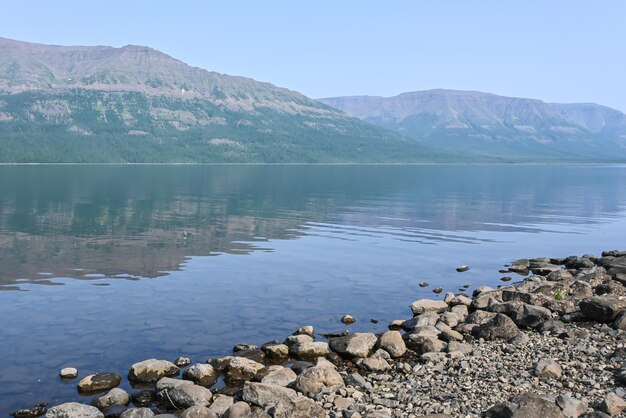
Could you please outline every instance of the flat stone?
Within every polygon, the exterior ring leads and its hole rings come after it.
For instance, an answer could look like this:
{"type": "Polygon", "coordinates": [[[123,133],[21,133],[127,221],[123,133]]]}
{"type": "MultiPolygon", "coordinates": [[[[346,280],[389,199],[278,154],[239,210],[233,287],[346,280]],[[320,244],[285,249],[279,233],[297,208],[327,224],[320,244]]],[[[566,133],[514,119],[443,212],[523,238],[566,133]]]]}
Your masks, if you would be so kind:
{"type": "Polygon", "coordinates": [[[431,312],[442,313],[448,308],[448,304],[443,301],[438,300],[424,299],[419,300],[415,301],[411,304],[411,309],[414,316],[420,315],[427,312],[431,312]]]}
{"type": "Polygon", "coordinates": [[[50,408],[45,415],[46,418],[104,418],[104,414],[96,407],[74,402],[69,402],[50,408]]]}
{"type": "Polygon", "coordinates": [[[77,386],[79,391],[85,393],[89,393],[111,389],[118,386],[121,383],[122,377],[116,373],[110,372],[97,372],[89,375],[79,381],[77,386]]]}
{"type": "Polygon", "coordinates": [[[129,380],[140,382],[156,382],[163,377],[169,377],[177,375],[179,372],[179,368],[174,364],[166,360],[149,359],[133,364],[130,369],[128,376],[129,380]]]}
{"type": "Polygon", "coordinates": [[[166,377],[162,377],[164,378],[159,379],[156,385],[156,389],[157,393],[163,390],[171,389],[183,385],[193,385],[193,382],[186,380],[182,380],[166,377]]]}

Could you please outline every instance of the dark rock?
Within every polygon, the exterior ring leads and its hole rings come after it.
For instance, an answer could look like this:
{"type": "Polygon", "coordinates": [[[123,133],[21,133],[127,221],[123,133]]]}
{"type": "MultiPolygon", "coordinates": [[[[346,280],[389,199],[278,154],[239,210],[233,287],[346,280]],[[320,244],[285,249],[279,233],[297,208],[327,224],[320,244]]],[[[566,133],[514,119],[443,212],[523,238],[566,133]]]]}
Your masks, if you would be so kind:
{"type": "Polygon", "coordinates": [[[341,318],[341,322],[347,325],[352,324],[356,322],[356,320],[353,316],[346,314],[341,318]]]}
{"type": "Polygon", "coordinates": [[[96,372],[98,373],[91,374],[80,380],[77,386],[79,391],[83,393],[90,393],[107,390],[117,387],[121,383],[122,377],[116,373],[110,372],[96,372]]]}
{"type": "Polygon", "coordinates": [[[492,340],[501,339],[508,340],[517,335],[520,331],[512,319],[505,315],[497,313],[495,317],[479,325],[479,326],[475,331],[475,336],[478,338],[483,338],[486,340],[492,340]]]}
{"type": "Polygon", "coordinates": [[[502,313],[510,317],[515,323],[518,326],[526,328],[535,328],[552,318],[551,311],[543,307],[532,305],[517,301],[511,301],[489,307],[489,310],[496,313],[502,313]]]}
{"type": "Polygon", "coordinates": [[[142,407],[151,405],[155,400],[155,396],[156,396],[154,392],[149,390],[142,390],[139,392],[131,394],[131,399],[133,403],[137,406],[142,407]]]}
{"type": "Polygon", "coordinates": [[[423,287],[421,288],[429,286],[429,283],[425,282],[424,283],[423,281],[419,283],[419,287],[423,287]]]}
{"type": "Polygon", "coordinates": [[[613,321],[617,316],[618,314],[626,309],[626,302],[616,298],[596,296],[582,300],[579,305],[581,311],[588,319],[599,322],[606,323],[613,321]]]}
{"type": "Polygon", "coordinates": [[[157,399],[160,405],[177,410],[186,409],[193,406],[209,406],[212,398],[212,392],[208,389],[204,387],[192,384],[190,385],[182,385],[162,391],[157,394],[157,399]]]}
{"type": "Polygon", "coordinates": [[[37,417],[43,415],[47,412],[47,403],[41,403],[36,406],[32,408],[28,408],[20,409],[15,411],[9,414],[16,418],[28,418],[37,417]]]}
{"type": "Polygon", "coordinates": [[[528,393],[516,396],[508,402],[498,404],[492,407],[483,414],[483,418],[567,418],[553,400],[549,400],[534,394],[528,393]]]}
{"type": "Polygon", "coordinates": [[[242,350],[238,351],[232,355],[234,356],[232,357],[240,357],[248,359],[255,361],[259,363],[263,363],[265,360],[265,356],[262,350],[255,348],[256,349],[242,350]]]}
{"type": "Polygon", "coordinates": [[[259,348],[255,345],[240,343],[241,344],[237,344],[232,348],[233,353],[236,353],[242,351],[244,351],[255,350],[259,348]]]}
{"type": "Polygon", "coordinates": [[[470,267],[466,265],[462,265],[456,268],[457,273],[458,272],[465,272],[469,270],[470,268],[470,267]]]}
{"type": "Polygon", "coordinates": [[[122,405],[115,404],[107,407],[102,411],[105,418],[120,418],[121,415],[128,409],[126,406],[122,405]]]}

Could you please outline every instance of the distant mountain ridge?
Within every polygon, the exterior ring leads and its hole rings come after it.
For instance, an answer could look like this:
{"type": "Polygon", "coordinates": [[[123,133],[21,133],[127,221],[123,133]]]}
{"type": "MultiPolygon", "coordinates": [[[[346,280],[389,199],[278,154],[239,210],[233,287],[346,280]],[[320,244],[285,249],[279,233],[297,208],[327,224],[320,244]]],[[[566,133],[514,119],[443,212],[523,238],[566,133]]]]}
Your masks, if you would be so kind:
{"type": "Polygon", "coordinates": [[[401,94],[393,97],[357,96],[326,98],[319,101],[372,124],[394,130],[419,142],[445,149],[465,150],[484,155],[530,155],[572,158],[626,158],[626,115],[617,110],[594,104],[554,104],[532,99],[514,98],[473,91],[429,90],[401,94]]]}
{"type": "Polygon", "coordinates": [[[104,46],[63,46],[45,45],[0,38],[0,162],[379,162],[418,161],[432,158],[424,148],[392,132],[369,125],[296,92],[249,78],[225,75],[190,66],[152,48],[131,45],[120,48],[104,46]]]}

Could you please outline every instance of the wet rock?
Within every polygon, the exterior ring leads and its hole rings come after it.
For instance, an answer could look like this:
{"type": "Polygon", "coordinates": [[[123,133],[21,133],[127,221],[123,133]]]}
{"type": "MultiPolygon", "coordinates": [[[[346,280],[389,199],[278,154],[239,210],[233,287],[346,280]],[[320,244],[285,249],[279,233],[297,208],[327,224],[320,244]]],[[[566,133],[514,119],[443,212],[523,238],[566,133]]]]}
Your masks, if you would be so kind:
{"type": "Polygon", "coordinates": [[[152,418],[154,415],[154,413],[151,409],[142,407],[140,408],[130,408],[123,412],[120,416],[120,418],[152,418]]]}
{"type": "Polygon", "coordinates": [[[219,418],[215,412],[204,406],[192,406],[192,407],[185,409],[181,414],[179,418],[219,418]]]}
{"type": "Polygon", "coordinates": [[[161,391],[171,389],[179,386],[186,385],[193,385],[193,382],[186,380],[182,380],[171,378],[165,377],[158,380],[156,384],[156,391],[157,393],[161,391]]]}
{"type": "Polygon", "coordinates": [[[47,411],[47,403],[41,403],[36,406],[32,408],[25,408],[14,411],[10,414],[15,418],[31,418],[38,417],[45,414],[47,411]]]}
{"type": "Polygon", "coordinates": [[[518,327],[515,324],[508,316],[501,314],[496,314],[496,316],[480,325],[475,330],[475,336],[478,338],[483,338],[486,340],[494,340],[499,339],[508,340],[514,337],[520,332],[518,327]]]}
{"type": "Polygon", "coordinates": [[[307,342],[305,343],[295,344],[290,347],[289,351],[293,357],[300,359],[313,359],[319,357],[326,356],[329,352],[329,347],[328,343],[322,342],[307,342]]]}
{"type": "Polygon", "coordinates": [[[249,418],[251,413],[251,407],[245,402],[237,402],[230,406],[223,416],[223,418],[249,418]]]}
{"type": "Polygon", "coordinates": [[[377,342],[377,337],[372,333],[356,333],[350,336],[333,338],[329,340],[329,345],[331,349],[343,357],[351,358],[355,357],[359,357],[363,358],[368,356],[372,351],[377,342]]]}
{"type": "Polygon", "coordinates": [[[304,370],[297,378],[293,387],[298,391],[308,396],[315,396],[321,392],[324,388],[331,387],[340,387],[345,385],[343,379],[332,364],[327,361],[321,361],[324,359],[320,359],[316,366],[304,370]]]}
{"type": "Polygon", "coordinates": [[[348,325],[348,324],[352,324],[356,322],[356,320],[353,316],[346,314],[341,318],[341,322],[348,325]]]}
{"type": "Polygon", "coordinates": [[[191,364],[191,359],[190,359],[186,357],[178,357],[175,361],[174,363],[177,367],[182,368],[187,366],[191,364]]]}
{"type": "Polygon", "coordinates": [[[429,285],[429,283],[423,281],[419,283],[419,287],[423,287],[422,288],[430,286],[429,285]]]}
{"type": "Polygon", "coordinates": [[[128,409],[126,406],[122,405],[114,404],[103,409],[102,411],[105,417],[106,418],[120,418],[123,413],[128,409]]]}
{"type": "Polygon", "coordinates": [[[433,293],[438,294],[439,294],[443,292],[443,288],[439,287],[438,287],[434,289],[433,288],[433,293]]]}
{"type": "Polygon", "coordinates": [[[456,268],[457,273],[458,272],[465,272],[469,270],[470,269],[469,266],[465,265],[462,265],[456,268]]]}
{"type": "Polygon", "coordinates": [[[121,405],[125,406],[129,404],[130,400],[130,395],[124,390],[120,388],[114,388],[104,395],[93,400],[91,404],[99,409],[103,409],[108,407],[112,405],[121,405]]]}
{"type": "Polygon", "coordinates": [[[78,370],[75,368],[67,367],[69,368],[63,368],[60,372],[59,374],[61,378],[66,379],[72,379],[76,378],[78,374],[78,370]]]}
{"type": "Polygon", "coordinates": [[[241,343],[234,345],[232,350],[234,354],[243,351],[253,351],[258,349],[258,346],[249,344],[241,343]]]}
{"type": "Polygon", "coordinates": [[[157,399],[160,405],[177,410],[185,409],[194,406],[209,406],[212,398],[212,394],[210,390],[204,387],[192,384],[188,385],[182,385],[169,389],[161,391],[157,394],[157,399]]]}
{"type": "Polygon", "coordinates": [[[258,363],[264,363],[265,359],[265,356],[262,350],[256,348],[254,349],[246,350],[242,350],[238,351],[231,356],[236,357],[240,357],[255,361],[258,363]]]}
{"type": "Polygon", "coordinates": [[[166,360],[149,359],[133,364],[130,369],[128,376],[129,380],[140,382],[156,382],[163,377],[169,377],[177,375],[179,372],[179,368],[172,363],[166,360]]]}
{"type": "Polygon", "coordinates": [[[314,327],[309,325],[308,326],[304,326],[298,329],[293,335],[306,335],[310,337],[313,337],[314,335],[314,327]]]}
{"type": "Polygon", "coordinates": [[[620,313],[626,309],[626,301],[611,297],[605,297],[597,296],[582,300],[579,304],[580,310],[588,319],[599,322],[605,323],[612,322],[617,316],[620,313]]]}
{"type": "Polygon", "coordinates": [[[95,407],[74,402],[69,402],[50,408],[45,415],[46,418],[104,418],[104,414],[95,407]]]}
{"type": "Polygon", "coordinates": [[[245,381],[249,380],[264,367],[264,365],[253,360],[241,357],[228,356],[217,360],[216,366],[218,370],[224,372],[227,384],[234,385],[238,385],[245,381]]]}
{"type": "Polygon", "coordinates": [[[405,354],[406,350],[406,345],[399,331],[387,331],[380,336],[379,347],[389,353],[393,357],[399,357],[405,354]]]}
{"type": "Polygon", "coordinates": [[[448,304],[443,301],[438,300],[424,299],[419,300],[415,301],[411,304],[411,309],[414,316],[417,316],[429,312],[443,313],[448,307],[448,304]]]}
{"type": "Polygon", "coordinates": [[[516,396],[507,402],[496,405],[487,410],[483,415],[484,418],[566,418],[560,408],[556,405],[554,401],[549,400],[534,394],[529,393],[516,396]]]}
{"type": "Polygon", "coordinates": [[[112,372],[96,372],[98,373],[91,374],[80,380],[77,386],[79,391],[83,393],[91,393],[99,391],[108,390],[117,387],[120,383],[122,379],[120,375],[112,372]]]}
{"type": "Polygon", "coordinates": [[[192,381],[196,384],[206,387],[211,387],[216,383],[218,376],[218,372],[209,364],[205,364],[199,363],[192,366],[183,373],[183,379],[192,381]]]}
{"type": "Polygon", "coordinates": [[[598,408],[611,416],[619,415],[626,407],[626,401],[615,393],[608,393],[598,408]]]}
{"type": "Polygon", "coordinates": [[[562,373],[562,369],[560,365],[555,361],[551,359],[545,359],[538,361],[535,367],[535,375],[540,378],[545,379],[560,379],[562,373]]]}
{"type": "Polygon", "coordinates": [[[397,331],[401,329],[405,321],[403,320],[392,320],[388,325],[388,329],[391,330],[395,330],[397,331]]]}
{"type": "Polygon", "coordinates": [[[142,390],[139,392],[131,394],[131,399],[133,403],[137,406],[142,407],[147,406],[155,402],[155,396],[156,396],[154,392],[149,390],[142,390]]]}

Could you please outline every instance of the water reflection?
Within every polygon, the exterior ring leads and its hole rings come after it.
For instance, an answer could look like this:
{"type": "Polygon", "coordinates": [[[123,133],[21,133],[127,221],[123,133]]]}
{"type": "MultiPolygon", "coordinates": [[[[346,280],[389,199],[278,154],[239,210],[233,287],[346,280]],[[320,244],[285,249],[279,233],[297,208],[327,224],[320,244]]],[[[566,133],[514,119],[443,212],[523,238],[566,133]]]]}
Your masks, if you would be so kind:
{"type": "Polygon", "coordinates": [[[5,289],[18,289],[18,279],[27,279],[42,284],[51,284],[41,273],[47,272],[57,276],[89,279],[93,273],[120,278],[154,277],[179,269],[189,256],[208,256],[222,253],[245,254],[259,250],[272,251],[271,240],[313,235],[345,239],[358,239],[373,234],[385,234],[401,240],[423,244],[446,242],[471,243],[489,239],[478,232],[539,232],[552,229],[555,223],[581,225],[604,221],[623,210],[625,169],[621,167],[523,166],[5,166],[0,168],[0,281],[5,289]]]}

